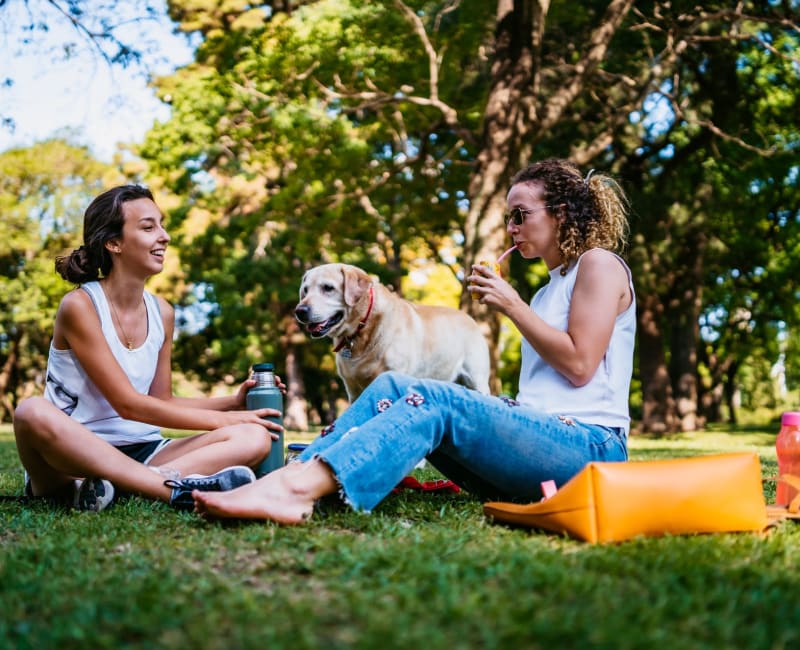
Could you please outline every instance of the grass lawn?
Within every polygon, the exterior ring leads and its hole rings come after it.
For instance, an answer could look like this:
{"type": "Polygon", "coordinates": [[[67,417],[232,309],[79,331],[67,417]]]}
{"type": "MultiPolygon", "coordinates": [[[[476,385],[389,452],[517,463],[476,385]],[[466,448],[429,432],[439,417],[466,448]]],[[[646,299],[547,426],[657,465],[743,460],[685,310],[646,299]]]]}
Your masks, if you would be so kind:
{"type": "MultiPolygon", "coordinates": [[[[623,648],[673,649],[714,648],[771,649],[800,647],[800,525],[787,521],[767,535],[743,534],[639,539],[621,544],[594,546],[553,535],[489,524],[482,515],[481,502],[465,494],[442,496],[405,492],[388,497],[370,517],[342,510],[315,516],[306,527],[288,528],[257,522],[211,522],[134,497],[100,514],[78,513],[10,500],[0,501],[0,648],[173,648],[177,649],[430,648],[623,648]]],[[[767,477],[777,473],[774,451],[775,425],[728,431],[721,429],[663,440],[635,437],[631,443],[633,459],[669,458],[729,451],[757,450],[767,477]]],[[[20,495],[23,480],[9,427],[0,428],[0,494],[20,495]]],[[[420,479],[437,477],[433,470],[417,470],[420,479]]],[[[773,500],[775,484],[765,483],[766,498],[773,500]]]]}

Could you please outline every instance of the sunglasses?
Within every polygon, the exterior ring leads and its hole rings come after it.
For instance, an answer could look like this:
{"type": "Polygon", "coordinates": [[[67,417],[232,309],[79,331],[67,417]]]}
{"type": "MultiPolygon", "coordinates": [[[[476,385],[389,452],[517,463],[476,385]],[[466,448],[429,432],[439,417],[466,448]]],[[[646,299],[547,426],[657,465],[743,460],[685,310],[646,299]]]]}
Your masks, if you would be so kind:
{"type": "Polygon", "coordinates": [[[504,214],[504,222],[506,226],[513,221],[514,225],[519,226],[523,223],[527,214],[542,209],[551,209],[556,206],[545,205],[532,209],[524,209],[517,207],[512,209],[504,214]]]}

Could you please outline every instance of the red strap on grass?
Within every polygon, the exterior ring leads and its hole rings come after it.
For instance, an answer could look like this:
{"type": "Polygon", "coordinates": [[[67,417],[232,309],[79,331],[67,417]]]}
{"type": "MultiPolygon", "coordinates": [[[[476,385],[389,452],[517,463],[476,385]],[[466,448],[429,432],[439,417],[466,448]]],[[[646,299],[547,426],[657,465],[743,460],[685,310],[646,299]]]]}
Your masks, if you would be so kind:
{"type": "Polygon", "coordinates": [[[443,479],[430,481],[420,482],[412,476],[405,476],[391,492],[397,493],[405,489],[411,489],[425,492],[448,493],[459,493],[461,488],[449,480],[443,479]]]}

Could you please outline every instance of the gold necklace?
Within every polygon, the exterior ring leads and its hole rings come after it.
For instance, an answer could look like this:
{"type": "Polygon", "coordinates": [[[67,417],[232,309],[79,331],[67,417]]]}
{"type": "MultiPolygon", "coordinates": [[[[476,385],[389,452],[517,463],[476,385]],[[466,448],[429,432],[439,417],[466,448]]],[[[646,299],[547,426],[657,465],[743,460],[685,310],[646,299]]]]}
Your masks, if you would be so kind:
{"type": "Polygon", "coordinates": [[[111,305],[114,315],[125,340],[126,344],[128,350],[133,350],[133,342],[128,336],[122,324],[122,322],[119,316],[114,303],[109,293],[104,289],[104,291],[108,300],[111,305]]]}

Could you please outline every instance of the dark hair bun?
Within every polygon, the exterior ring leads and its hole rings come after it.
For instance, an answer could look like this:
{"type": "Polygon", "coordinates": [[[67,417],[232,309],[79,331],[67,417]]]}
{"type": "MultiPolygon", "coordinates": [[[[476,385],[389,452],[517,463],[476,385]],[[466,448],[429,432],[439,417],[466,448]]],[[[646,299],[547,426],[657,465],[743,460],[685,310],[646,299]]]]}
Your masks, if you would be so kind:
{"type": "Polygon", "coordinates": [[[98,270],[98,264],[94,262],[85,246],[81,246],[74,250],[69,255],[57,257],[55,263],[56,271],[65,279],[76,284],[98,279],[99,275],[98,270]]]}

